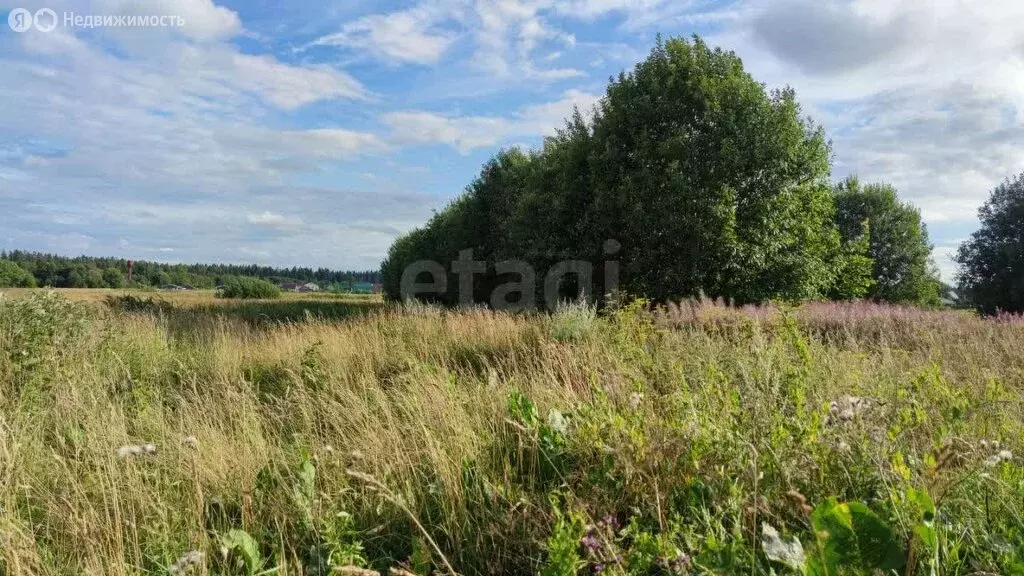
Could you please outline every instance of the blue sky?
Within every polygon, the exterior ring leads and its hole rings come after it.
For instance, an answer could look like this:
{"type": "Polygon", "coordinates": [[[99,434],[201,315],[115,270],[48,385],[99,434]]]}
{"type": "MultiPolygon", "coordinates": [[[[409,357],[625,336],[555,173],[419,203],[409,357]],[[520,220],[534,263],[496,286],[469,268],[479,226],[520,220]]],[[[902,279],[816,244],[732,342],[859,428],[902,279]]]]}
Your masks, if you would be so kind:
{"type": "Polygon", "coordinates": [[[716,2],[691,0],[467,0],[300,2],[184,0],[0,1],[0,247],[169,261],[240,262],[375,269],[394,237],[420,224],[462,190],[489,156],[503,146],[537,146],[576,105],[588,110],[603,92],[607,78],[643,59],[657,35],[700,35],[739,54],[752,74],[772,87],[793,85],[806,112],[825,127],[834,144],[834,177],[857,172],[864,180],[890,182],[923,211],[936,247],[935,258],[948,280],[953,268],[948,255],[977,226],[976,211],[994,185],[1024,168],[1024,27],[1024,3],[1008,0],[973,3],[956,0],[801,0],[716,2]],[[183,26],[84,28],[64,25],[65,13],[102,16],[161,15],[180,17],[183,26]],[[13,8],[52,8],[60,21],[55,30],[16,32],[2,23],[13,8]]]}

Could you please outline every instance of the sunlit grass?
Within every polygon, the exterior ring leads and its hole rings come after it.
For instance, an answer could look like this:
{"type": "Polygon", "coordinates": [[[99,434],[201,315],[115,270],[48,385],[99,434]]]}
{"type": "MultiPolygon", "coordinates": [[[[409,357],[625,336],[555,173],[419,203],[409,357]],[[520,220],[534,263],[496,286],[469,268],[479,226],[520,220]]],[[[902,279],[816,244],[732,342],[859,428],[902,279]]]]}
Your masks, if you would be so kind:
{"type": "MultiPolygon", "coordinates": [[[[738,310],[705,302],[651,315],[638,304],[599,317],[578,307],[550,316],[380,306],[342,317],[283,313],[273,322],[254,322],[211,297],[174,292],[175,314],[123,314],[99,304],[112,291],[94,291],[81,306],[39,296],[0,306],[0,574],[165,574],[178,563],[197,574],[326,573],[332,567],[357,565],[470,574],[552,573],[559,557],[579,569],[639,573],[673,570],[720,574],[786,572],[762,550],[762,525],[802,541],[810,556],[817,539],[803,507],[823,511],[830,501],[864,503],[891,527],[894,541],[919,574],[1009,573],[1022,563],[1024,474],[1019,464],[1024,428],[1024,328],[959,313],[888,309],[864,305],[738,310]],[[918,517],[911,491],[927,491],[936,502],[940,552],[908,558],[918,517]],[[603,543],[600,552],[578,543],[585,525],[607,516],[632,534],[587,531],[603,543]]],[[[332,300],[290,296],[266,307],[332,300]]]]}

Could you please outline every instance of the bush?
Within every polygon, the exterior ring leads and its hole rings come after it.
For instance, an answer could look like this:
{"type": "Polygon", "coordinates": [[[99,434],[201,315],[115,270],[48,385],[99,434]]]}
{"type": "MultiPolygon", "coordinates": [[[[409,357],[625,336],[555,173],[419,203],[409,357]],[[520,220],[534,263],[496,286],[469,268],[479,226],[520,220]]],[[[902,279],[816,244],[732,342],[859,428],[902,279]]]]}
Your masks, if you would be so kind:
{"type": "Polygon", "coordinates": [[[74,354],[82,348],[82,340],[86,334],[91,317],[90,310],[86,305],[68,300],[51,291],[33,294],[25,299],[12,299],[0,297],[0,383],[5,382],[5,373],[10,373],[16,382],[23,382],[31,376],[44,370],[46,366],[57,363],[63,357],[74,354]]]}
{"type": "Polygon", "coordinates": [[[218,291],[217,296],[221,298],[250,299],[272,299],[280,297],[281,291],[279,287],[267,281],[258,278],[240,277],[234,277],[225,282],[224,286],[218,291]]]}
{"type": "Polygon", "coordinates": [[[557,310],[551,317],[551,332],[552,338],[561,343],[571,343],[582,342],[596,329],[598,322],[596,309],[584,301],[566,302],[559,305],[557,310]]]}
{"type": "Polygon", "coordinates": [[[108,295],[104,300],[105,305],[112,310],[131,313],[167,314],[173,311],[174,305],[170,302],[157,298],[145,298],[127,294],[118,296],[108,295]]]}

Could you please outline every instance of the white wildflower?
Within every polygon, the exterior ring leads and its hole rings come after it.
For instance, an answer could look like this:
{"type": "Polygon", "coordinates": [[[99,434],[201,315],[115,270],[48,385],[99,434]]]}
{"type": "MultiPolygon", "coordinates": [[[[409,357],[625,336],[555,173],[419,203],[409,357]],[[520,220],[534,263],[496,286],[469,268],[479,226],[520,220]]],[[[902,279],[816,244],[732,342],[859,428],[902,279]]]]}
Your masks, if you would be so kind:
{"type": "Polygon", "coordinates": [[[156,453],[157,449],[156,445],[151,443],[140,445],[127,445],[120,447],[117,451],[118,458],[123,459],[138,455],[151,455],[156,453]]]}
{"type": "Polygon", "coordinates": [[[871,408],[874,402],[870,399],[847,395],[830,402],[827,421],[828,423],[841,422],[846,422],[852,420],[857,416],[871,408]]]}
{"type": "Polygon", "coordinates": [[[1012,452],[1008,450],[1002,450],[988,457],[984,462],[984,465],[991,468],[996,466],[1002,462],[1012,460],[1013,456],[1012,452]]]}
{"type": "Polygon", "coordinates": [[[188,572],[194,567],[202,563],[203,557],[203,553],[198,551],[190,551],[183,555],[173,564],[168,569],[168,573],[172,576],[176,576],[184,574],[188,572]]]}
{"type": "Polygon", "coordinates": [[[637,409],[641,404],[644,398],[643,394],[639,393],[634,393],[630,396],[629,403],[631,409],[637,409]]]}

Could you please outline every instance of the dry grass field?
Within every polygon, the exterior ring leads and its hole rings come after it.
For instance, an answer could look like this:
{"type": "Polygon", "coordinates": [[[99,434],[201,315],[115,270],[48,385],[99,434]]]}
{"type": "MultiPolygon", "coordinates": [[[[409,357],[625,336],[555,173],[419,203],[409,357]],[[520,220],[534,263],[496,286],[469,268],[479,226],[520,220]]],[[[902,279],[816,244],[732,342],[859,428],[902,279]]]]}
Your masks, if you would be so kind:
{"type": "Polygon", "coordinates": [[[267,574],[298,575],[338,573],[451,574],[1018,574],[1024,571],[1024,407],[1024,326],[957,313],[854,304],[809,304],[797,309],[766,307],[738,309],[703,301],[652,311],[638,303],[598,314],[578,305],[551,315],[512,315],[482,310],[453,311],[317,296],[248,303],[217,301],[208,293],[142,294],[171,300],[171,306],[105,304],[109,291],[12,292],[0,301],[0,575],[267,574]]]}

